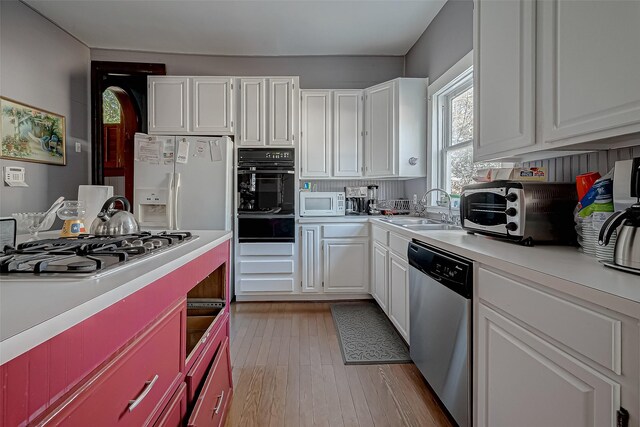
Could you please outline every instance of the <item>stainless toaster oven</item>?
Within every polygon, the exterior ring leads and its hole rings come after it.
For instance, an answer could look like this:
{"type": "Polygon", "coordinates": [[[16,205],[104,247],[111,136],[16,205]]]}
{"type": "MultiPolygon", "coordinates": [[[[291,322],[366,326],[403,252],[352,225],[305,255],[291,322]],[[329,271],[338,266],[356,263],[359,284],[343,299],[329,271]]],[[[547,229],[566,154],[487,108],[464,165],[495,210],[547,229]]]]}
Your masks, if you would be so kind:
{"type": "Polygon", "coordinates": [[[470,233],[477,233],[502,238],[528,245],[539,243],[574,244],[576,239],[573,217],[573,211],[577,202],[576,184],[562,183],[549,183],[506,181],[494,181],[492,182],[469,185],[463,188],[460,204],[462,227],[470,233]]]}

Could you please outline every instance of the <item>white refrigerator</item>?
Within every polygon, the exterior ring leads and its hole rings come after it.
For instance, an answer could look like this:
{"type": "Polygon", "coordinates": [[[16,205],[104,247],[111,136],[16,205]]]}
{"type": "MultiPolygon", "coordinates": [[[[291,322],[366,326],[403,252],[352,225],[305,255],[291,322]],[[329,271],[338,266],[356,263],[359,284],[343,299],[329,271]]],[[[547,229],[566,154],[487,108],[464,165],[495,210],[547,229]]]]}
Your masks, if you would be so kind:
{"type": "Polygon", "coordinates": [[[191,230],[232,230],[233,143],[229,137],[155,136],[137,133],[135,137],[134,196],[134,213],[142,229],[191,230]]]}

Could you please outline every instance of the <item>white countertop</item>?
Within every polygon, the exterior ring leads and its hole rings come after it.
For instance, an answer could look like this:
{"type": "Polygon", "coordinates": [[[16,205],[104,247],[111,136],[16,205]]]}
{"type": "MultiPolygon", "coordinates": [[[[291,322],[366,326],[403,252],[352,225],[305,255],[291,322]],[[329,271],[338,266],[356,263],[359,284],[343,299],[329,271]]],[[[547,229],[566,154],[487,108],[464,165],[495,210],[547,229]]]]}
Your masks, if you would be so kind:
{"type": "Polygon", "coordinates": [[[207,230],[208,231],[192,231],[197,238],[165,252],[159,253],[139,262],[96,278],[60,279],[49,279],[45,278],[29,280],[6,277],[0,278],[0,365],[71,327],[137,291],[231,238],[232,232],[207,230]]]}
{"type": "Polygon", "coordinates": [[[568,246],[544,245],[528,247],[479,235],[471,235],[462,230],[442,230],[414,231],[373,218],[371,222],[409,238],[414,238],[423,242],[506,272],[536,281],[546,278],[584,286],[636,302],[640,302],[640,276],[611,269],[602,265],[594,258],[579,252],[577,248],[568,246]]]}

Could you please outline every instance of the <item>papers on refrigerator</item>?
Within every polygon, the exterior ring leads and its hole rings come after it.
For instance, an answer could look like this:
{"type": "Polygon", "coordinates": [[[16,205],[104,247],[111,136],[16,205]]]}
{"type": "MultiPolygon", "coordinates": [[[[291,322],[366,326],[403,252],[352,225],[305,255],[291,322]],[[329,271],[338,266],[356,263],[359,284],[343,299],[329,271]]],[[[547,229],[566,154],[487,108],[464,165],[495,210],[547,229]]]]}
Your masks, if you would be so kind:
{"type": "Polygon", "coordinates": [[[193,156],[196,157],[201,158],[205,158],[207,154],[206,152],[207,150],[207,145],[206,141],[197,140],[196,143],[194,152],[193,156]]]}
{"type": "Polygon", "coordinates": [[[189,141],[185,140],[187,139],[183,139],[178,142],[177,154],[176,159],[176,163],[186,164],[188,161],[189,145],[189,141]]]}
{"type": "Polygon", "coordinates": [[[134,138],[134,157],[136,161],[145,162],[152,164],[160,164],[160,144],[157,139],[141,134],[136,134],[134,138]]]}
{"type": "Polygon", "coordinates": [[[210,147],[211,161],[213,162],[217,162],[222,161],[222,152],[219,141],[217,140],[210,140],[209,143],[210,147]]]}
{"type": "Polygon", "coordinates": [[[165,165],[172,164],[174,160],[174,152],[175,146],[173,142],[174,141],[169,141],[165,140],[162,144],[163,145],[162,150],[162,155],[163,161],[165,165]]]}

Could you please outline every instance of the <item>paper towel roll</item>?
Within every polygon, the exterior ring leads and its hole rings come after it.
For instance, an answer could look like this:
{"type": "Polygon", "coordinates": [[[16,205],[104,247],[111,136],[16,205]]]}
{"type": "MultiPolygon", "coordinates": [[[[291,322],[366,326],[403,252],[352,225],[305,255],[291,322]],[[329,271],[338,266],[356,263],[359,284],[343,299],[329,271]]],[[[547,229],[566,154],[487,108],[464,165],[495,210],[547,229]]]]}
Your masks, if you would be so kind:
{"type": "Polygon", "coordinates": [[[84,220],[85,227],[88,233],[92,223],[97,216],[106,200],[114,196],[114,190],[112,186],[84,185],[80,185],[78,189],[78,200],[81,200],[85,202],[86,210],[86,214],[84,220]]]}

